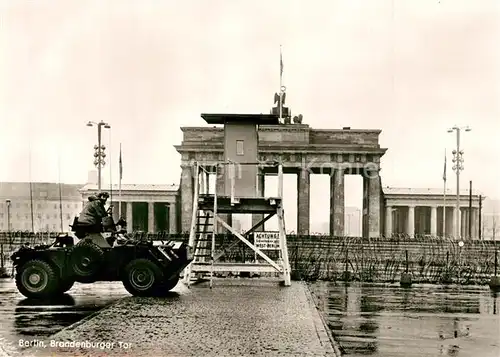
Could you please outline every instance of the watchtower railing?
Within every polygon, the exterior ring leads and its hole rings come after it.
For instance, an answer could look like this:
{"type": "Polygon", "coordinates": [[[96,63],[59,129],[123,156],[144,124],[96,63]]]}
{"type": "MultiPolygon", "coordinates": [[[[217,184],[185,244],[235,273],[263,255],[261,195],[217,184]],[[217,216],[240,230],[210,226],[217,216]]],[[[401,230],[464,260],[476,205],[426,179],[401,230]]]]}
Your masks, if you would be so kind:
{"type": "MultiPolygon", "coordinates": [[[[229,161],[212,162],[208,164],[207,163],[197,162],[194,163],[194,177],[200,181],[195,181],[195,191],[197,182],[199,185],[198,191],[199,195],[207,195],[210,193],[209,180],[209,175],[214,174],[216,175],[216,179],[224,179],[219,176],[221,168],[227,168],[230,186],[229,194],[232,203],[240,196],[236,191],[236,180],[239,174],[241,178],[242,167],[247,166],[257,166],[258,169],[255,178],[255,198],[265,198],[265,194],[264,187],[261,187],[261,179],[263,175],[269,177],[274,176],[278,176],[277,189],[277,194],[276,198],[283,200],[283,165],[279,162],[275,161],[259,162],[242,162],[244,163],[229,161]],[[273,172],[273,168],[277,168],[277,172],[273,172]],[[205,173],[200,176],[200,173],[205,173]]],[[[216,192],[218,196],[223,196],[224,194],[220,192],[216,192]]]]}

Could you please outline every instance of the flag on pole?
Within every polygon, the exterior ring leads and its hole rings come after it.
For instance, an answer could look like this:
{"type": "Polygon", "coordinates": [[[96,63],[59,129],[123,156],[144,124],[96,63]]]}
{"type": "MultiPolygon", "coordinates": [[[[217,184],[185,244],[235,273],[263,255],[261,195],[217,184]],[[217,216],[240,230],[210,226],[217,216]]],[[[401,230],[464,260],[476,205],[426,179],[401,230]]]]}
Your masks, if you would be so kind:
{"type": "Polygon", "coordinates": [[[446,181],[446,168],[447,160],[446,155],[446,151],[445,149],[444,165],[443,177],[443,181],[447,182],[446,181]]]}
{"type": "Polygon", "coordinates": [[[120,180],[122,180],[123,174],[122,158],[121,145],[120,143],[119,163],[119,176],[120,180]]]}
{"type": "Polygon", "coordinates": [[[281,49],[280,47],[280,76],[284,75],[283,74],[283,66],[284,68],[283,63],[281,49]]]}

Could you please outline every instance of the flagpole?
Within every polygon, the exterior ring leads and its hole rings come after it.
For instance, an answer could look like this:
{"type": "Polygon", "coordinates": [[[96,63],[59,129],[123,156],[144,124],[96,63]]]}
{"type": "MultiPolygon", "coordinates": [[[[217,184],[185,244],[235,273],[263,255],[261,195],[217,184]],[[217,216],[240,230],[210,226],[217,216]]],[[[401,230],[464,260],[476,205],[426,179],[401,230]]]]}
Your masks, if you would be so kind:
{"type": "Polygon", "coordinates": [[[31,137],[30,135],[29,148],[29,178],[30,184],[29,182],[30,192],[30,205],[31,221],[31,225],[32,233],[35,233],[34,226],[34,213],[33,192],[32,171],[32,154],[31,141],[31,137]]]}
{"type": "Polygon", "coordinates": [[[443,239],[446,235],[446,159],[446,148],[445,150],[445,160],[444,165],[443,184],[443,229],[442,231],[443,239]]]}
{"type": "Polygon", "coordinates": [[[109,159],[109,164],[110,186],[110,204],[112,207],[113,203],[113,195],[112,176],[112,164],[111,145],[111,130],[109,130],[109,153],[108,151],[109,159]]]}
{"type": "Polygon", "coordinates": [[[282,51],[282,47],[280,44],[280,90],[279,95],[280,99],[279,106],[279,118],[281,121],[282,117],[282,104],[283,106],[282,99],[283,92],[282,88],[283,86],[282,79],[283,70],[282,51]]]}
{"type": "Polygon", "coordinates": [[[122,173],[122,157],[121,142],[120,144],[119,163],[119,218],[122,218],[122,200],[121,191],[122,173]]]}
{"type": "Polygon", "coordinates": [[[60,215],[61,233],[65,232],[64,231],[63,216],[62,195],[62,191],[61,172],[61,158],[60,151],[59,149],[58,158],[58,171],[59,191],[59,207],[60,215]]]}

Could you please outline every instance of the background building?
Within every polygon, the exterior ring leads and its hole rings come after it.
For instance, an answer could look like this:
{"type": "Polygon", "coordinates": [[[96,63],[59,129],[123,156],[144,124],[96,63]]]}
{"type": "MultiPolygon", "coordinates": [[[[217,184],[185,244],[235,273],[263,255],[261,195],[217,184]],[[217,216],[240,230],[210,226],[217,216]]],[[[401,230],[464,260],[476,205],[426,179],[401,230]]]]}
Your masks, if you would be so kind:
{"type": "Polygon", "coordinates": [[[78,215],[82,207],[82,197],[79,191],[82,185],[63,184],[53,183],[4,182],[0,184],[0,231],[8,231],[8,223],[10,215],[10,225],[11,231],[32,231],[33,227],[35,232],[46,231],[68,231],[75,215],[78,215]],[[10,208],[9,210],[7,200],[10,200],[10,208]]]}
{"type": "Polygon", "coordinates": [[[483,210],[483,216],[481,224],[482,234],[482,238],[485,240],[500,240],[500,201],[496,200],[485,200],[483,210]]]}
{"type": "MultiPolygon", "coordinates": [[[[58,231],[68,231],[74,217],[78,215],[89,196],[97,193],[97,174],[91,170],[86,184],[32,183],[30,192],[30,182],[0,182],[0,231],[7,231],[8,213],[6,200],[10,200],[10,222],[12,231],[32,231],[32,211],[33,207],[33,227],[35,232],[58,231]]],[[[121,198],[119,196],[118,185],[110,186],[104,183],[103,190],[111,193],[111,198],[108,202],[114,204],[114,218],[118,219],[119,211],[118,202],[121,200],[121,214],[129,223],[128,227],[129,231],[180,233],[180,200],[179,185],[123,184],[121,198]]],[[[381,223],[386,230],[386,235],[442,235],[442,194],[439,189],[393,188],[383,187],[383,195],[386,208],[381,223]],[[409,219],[408,206],[415,206],[412,213],[413,220],[409,219]],[[431,210],[436,205],[436,211],[431,210]]],[[[481,238],[485,240],[500,239],[500,202],[486,198],[483,202],[481,225],[479,225],[478,214],[473,215],[473,239],[477,239],[481,228],[481,238]]],[[[345,225],[344,232],[346,236],[361,237],[362,209],[357,207],[345,207],[344,216],[345,225]]],[[[448,207],[447,232],[453,232],[454,221],[453,217],[454,201],[453,193],[450,189],[447,203],[448,207]]],[[[328,234],[329,228],[328,222],[316,221],[311,217],[311,234],[328,234]]],[[[249,229],[251,224],[235,214],[233,222],[238,231],[249,229]]],[[[462,209],[466,212],[469,204],[468,192],[464,189],[462,209]]],[[[476,192],[473,196],[474,208],[478,213],[479,197],[476,192]]],[[[463,233],[467,236],[467,216],[463,214],[463,233]]],[[[294,222],[289,222],[287,230],[289,234],[295,234],[294,222]]],[[[271,224],[267,224],[265,230],[274,230],[271,224]]]]}
{"type": "MultiPolygon", "coordinates": [[[[121,203],[121,217],[125,218],[127,222],[127,228],[129,232],[136,231],[140,231],[154,233],[162,232],[169,233],[177,233],[178,221],[179,217],[178,210],[178,185],[130,184],[126,184],[121,186],[121,196],[118,185],[114,185],[110,187],[103,186],[103,189],[111,193],[108,203],[113,205],[113,215],[116,222],[120,215],[120,201],[121,203]]],[[[81,199],[86,202],[89,196],[94,195],[98,192],[98,185],[93,183],[88,183],[79,190],[81,199]]]]}

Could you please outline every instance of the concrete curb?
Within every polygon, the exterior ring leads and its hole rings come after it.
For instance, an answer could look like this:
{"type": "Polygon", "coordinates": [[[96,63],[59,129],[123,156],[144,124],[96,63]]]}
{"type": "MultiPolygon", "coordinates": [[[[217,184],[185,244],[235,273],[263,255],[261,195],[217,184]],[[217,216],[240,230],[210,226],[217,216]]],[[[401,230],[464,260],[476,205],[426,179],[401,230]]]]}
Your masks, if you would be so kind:
{"type": "Polygon", "coordinates": [[[120,299],[101,309],[94,312],[82,319],[60,330],[54,334],[48,337],[46,340],[50,340],[54,336],[55,336],[64,332],[71,331],[84,324],[101,314],[113,308],[120,303],[129,298],[130,297],[125,297],[120,299]]]}
{"type": "Polygon", "coordinates": [[[326,320],[323,315],[321,311],[318,307],[315,301],[312,293],[307,283],[304,282],[305,292],[313,310],[314,317],[313,317],[317,332],[320,340],[323,345],[329,344],[331,347],[331,353],[329,350],[327,355],[331,355],[337,357],[341,357],[342,355],[339,344],[335,339],[332,332],[329,328],[326,320]]]}

